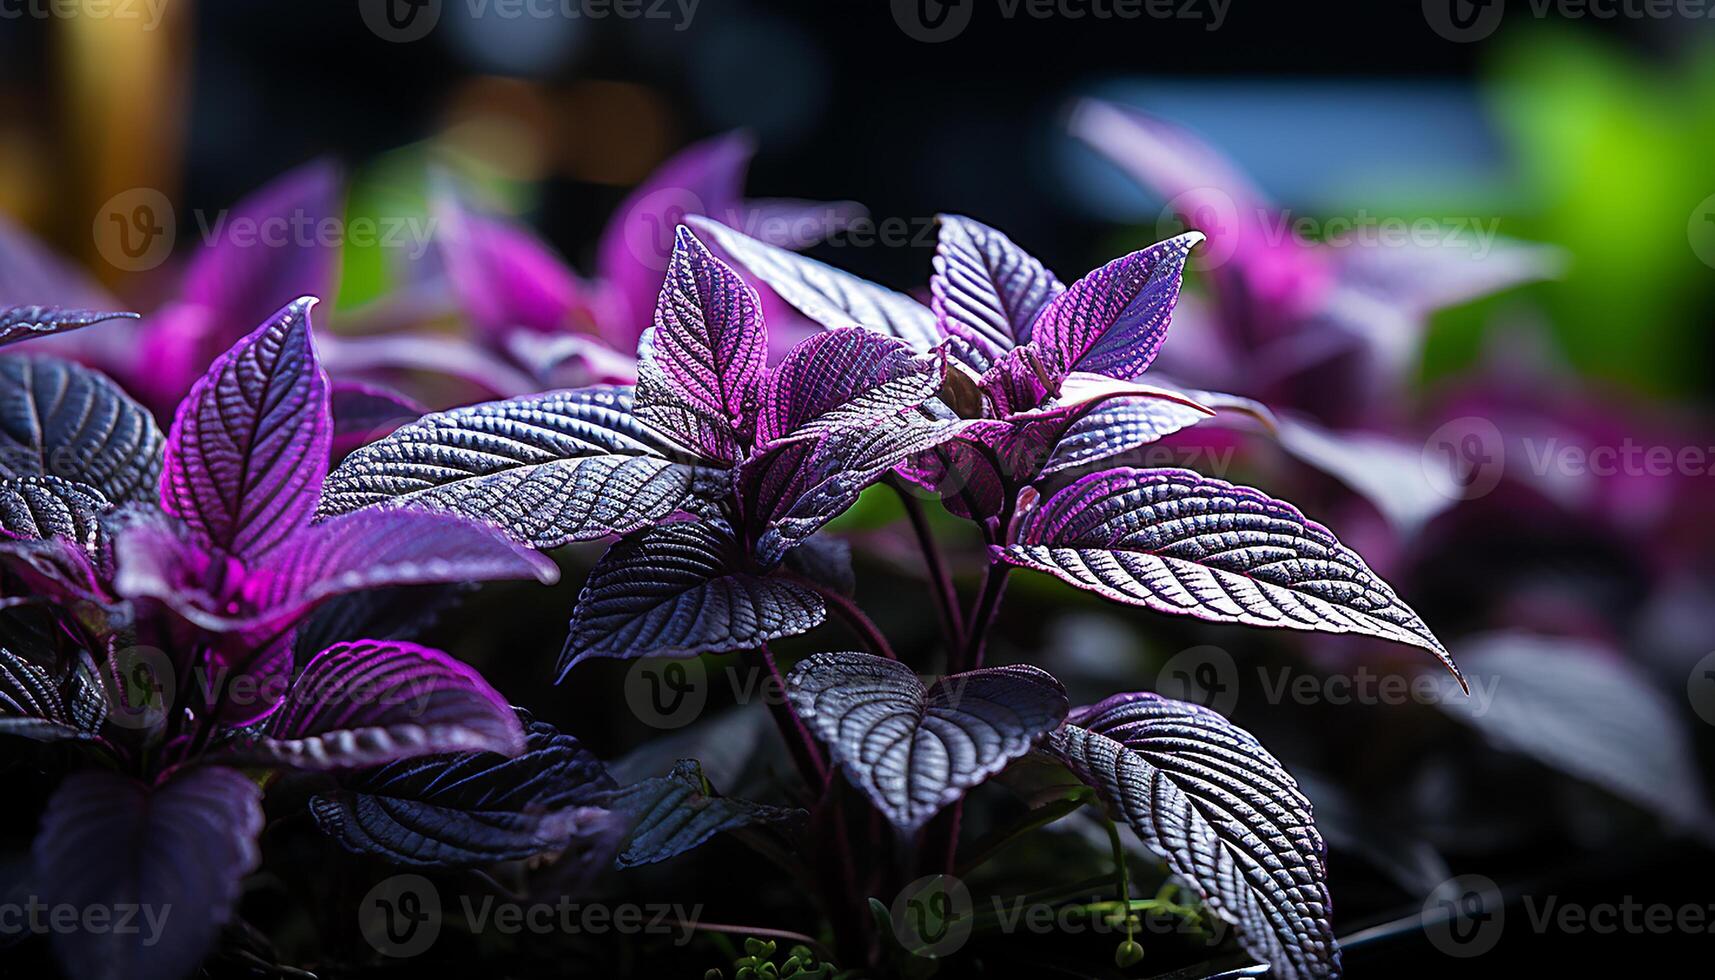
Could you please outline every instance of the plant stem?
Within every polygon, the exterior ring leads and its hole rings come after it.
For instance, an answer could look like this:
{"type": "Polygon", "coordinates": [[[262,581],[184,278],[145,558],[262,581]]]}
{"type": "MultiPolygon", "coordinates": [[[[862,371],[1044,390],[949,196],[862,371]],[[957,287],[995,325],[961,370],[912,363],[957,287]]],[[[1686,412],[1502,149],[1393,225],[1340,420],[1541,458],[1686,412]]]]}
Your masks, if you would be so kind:
{"type": "Polygon", "coordinates": [[[848,597],[834,589],[802,579],[793,579],[800,584],[817,592],[831,609],[857,633],[871,653],[893,660],[898,659],[884,635],[872,620],[848,597]]]}
{"type": "Polygon", "coordinates": [[[894,482],[893,487],[901,500],[924,558],[945,642],[949,653],[962,647],[964,628],[956,589],[933,536],[931,527],[919,501],[902,485],[894,482]]]}
{"type": "Polygon", "coordinates": [[[758,647],[774,683],[782,694],[778,700],[770,698],[769,709],[785,740],[802,777],[814,795],[825,789],[829,776],[828,768],[813,737],[784,697],[785,683],[772,653],[765,643],[758,647]]]}
{"type": "Polygon", "coordinates": [[[1127,903],[1127,913],[1125,921],[1128,942],[1134,941],[1133,918],[1130,911],[1131,900],[1129,872],[1123,843],[1116,824],[1112,819],[1104,819],[1116,867],[1117,883],[1120,901],[1127,903]]]}
{"type": "Polygon", "coordinates": [[[986,637],[997,612],[1011,566],[995,560],[989,565],[980,595],[969,619],[964,655],[958,668],[960,672],[982,667],[986,637]]]}
{"type": "Polygon", "coordinates": [[[1033,831],[1053,823],[1076,811],[1088,802],[1091,794],[1081,793],[1064,799],[1055,801],[1027,813],[1016,823],[992,832],[978,841],[974,847],[975,855],[960,864],[957,870],[958,876],[965,877],[1000,852],[1033,831]]]}

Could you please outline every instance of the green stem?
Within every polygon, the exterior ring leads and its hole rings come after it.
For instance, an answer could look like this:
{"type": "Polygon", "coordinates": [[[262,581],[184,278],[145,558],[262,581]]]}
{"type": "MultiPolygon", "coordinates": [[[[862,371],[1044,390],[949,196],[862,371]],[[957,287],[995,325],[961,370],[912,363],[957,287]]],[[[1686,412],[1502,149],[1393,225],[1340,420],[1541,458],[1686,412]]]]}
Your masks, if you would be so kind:
{"type": "Polygon", "coordinates": [[[1131,902],[1129,870],[1126,860],[1124,845],[1117,826],[1113,820],[1106,818],[1105,823],[1115,863],[1118,889],[1120,900],[1128,905],[1125,923],[1128,943],[1134,940],[1133,918],[1129,908],[1131,902]]]}

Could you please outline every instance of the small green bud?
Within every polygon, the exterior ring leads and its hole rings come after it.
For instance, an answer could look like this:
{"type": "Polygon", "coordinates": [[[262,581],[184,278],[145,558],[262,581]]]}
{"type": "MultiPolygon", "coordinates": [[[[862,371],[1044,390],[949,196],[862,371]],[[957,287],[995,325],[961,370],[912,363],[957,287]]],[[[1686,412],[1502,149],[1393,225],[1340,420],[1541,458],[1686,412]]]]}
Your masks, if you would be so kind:
{"type": "Polygon", "coordinates": [[[1127,968],[1135,965],[1143,960],[1145,954],[1142,946],[1133,940],[1128,939],[1119,944],[1115,951],[1114,960],[1118,967],[1127,968]]]}

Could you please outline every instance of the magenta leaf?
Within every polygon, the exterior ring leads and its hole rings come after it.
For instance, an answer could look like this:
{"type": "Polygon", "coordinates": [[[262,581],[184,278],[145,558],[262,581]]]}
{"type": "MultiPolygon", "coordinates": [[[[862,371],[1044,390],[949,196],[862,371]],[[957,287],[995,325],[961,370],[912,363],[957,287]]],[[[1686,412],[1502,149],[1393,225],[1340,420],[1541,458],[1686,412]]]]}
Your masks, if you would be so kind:
{"type": "Polygon", "coordinates": [[[142,345],[151,355],[129,377],[152,402],[173,403],[218,356],[240,341],[243,332],[301,296],[333,297],[337,291],[340,245],[325,229],[343,215],[343,176],[336,165],[318,160],[283,175],[210,221],[207,240],[186,273],[177,301],[145,319],[142,345]]]}
{"type": "Polygon", "coordinates": [[[203,629],[224,632],[270,628],[277,631],[296,623],[318,604],[345,593],[390,586],[534,577],[548,585],[558,579],[557,565],[539,553],[510,539],[501,529],[452,513],[398,507],[372,509],[334,518],[307,527],[258,558],[252,566],[214,573],[222,561],[160,523],[134,525],[120,534],[116,550],[119,574],[115,587],[126,596],[158,599],[203,629]]]}
{"type": "Polygon", "coordinates": [[[750,571],[740,546],[725,521],[715,520],[665,525],[626,538],[612,546],[592,571],[573,611],[569,637],[559,663],[560,678],[582,660],[598,657],[686,656],[751,649],[769,641],[806,632],[823,621],[827,612],[820,596],[802,585],[750,571]]]}
{"type": "Polygon", "coordinates": [[[1137,377],[1150,365],[1163,342],[1179,292],[1184,265],[1189,251],[1204,239],[1201,233],[1189,232],[1111,261],[1074,283],[1042,312],[1033,329],[1032,340],[1043,349],[1044,358],[1057,378],[1074,369],[1126,380],[1137,377]]]}
{"type": "Polygon", "coordinates": [[[1009,563],[1046,572],[1111,600],[1214,621],[1378,637],[1427,649],[1457,675],[1457,668],[1426,625],[1360,557],[1290,505],[1259,492],[1183,470],[1114,468],[1089,475],[1062,489],[1022,519],[1012,542],[998,552],[1009,563]]]}
{"type": "Polygon", "coordinates": [[[1311,804],[1285,769],[1249,734],[1209,709],[1144,693],[1118,695],[1076,712],[1046,745],[1100,794],[1115,818],[1129,825],[1141,841],[1197,892],[1205,906],[1235,927],[1240,946],[1282,978],[1334,978],[1340,974],[1340,955],[1331,924],[1323,841],[1314,824],[1311,804]]]}
{"type": "Polygon", "coordinates": [[[988,668],[945,677],[926,687],[910,668],[894,660],[861,653],[818,653],[799,663],[787,677],[787,696],[797,713],[821,739],[852,781],[901,832],[915,832],[936,813],[1022,756],[1065,719],[1068,707],[1065,690],[1055,678],[1037,668],[1019,665],[988,668]]]}
{"type": "Polygon", "coordinates": [[[726,471],[692,464],[667,441],[633,418],[631,389],[597,387],[481,404],[427,416],[350,455],[327,477],[319,513],[334,516],[370,507],[412,504],[453,511],[502,526],[516,538],[542,549],[637,530],[680,510],[696,509],[729,489],[726,471]]]}
{"type": "Polygon", "coordinates": [[[794,308],[826,328],[862,327],[901,340],[919,352],[928,352],[945,339],[933,312],[916,300],[820,262],[765,243],[706,218],[690,217],[685,220],[699,233],[706,236],[794,308]]]}
{"type": "Polygon", "coordinates": [[[341,380],[331,383],[330,404],[333,421],[331,453],[335,457],[343,456],[360,447],[388,435],[402,425],[426,415],[429,410],[402,393],[367,382],[341,380]]]}
{"type": "Polygon", "coordinates": [[[103,928],[55,929],[53,948],[68,976],[137,980],[187,976],[194,972],[233,913],[243,878],[260,864],[256,839],[264,823],[259,785],[236,770],[213,766],[182,770],[154,787],[109,770],[89,770],[68,775],[50,799],[33,850],[36,877],[45,900],[81,909],[136,907],[134,930],[112,929],[117,917],[102,920],[103,928]]]}
{"type": "Polygon", "coordinates": [[[512,708],[474,669],[440,651],[404,641],[363,641],[338,644],[317,654],[294,681],[283,703],[268,719],[262,736],[242,739],[214,754],[235,763],[315,770],[362,768],[420,756],[460,752],[494,752],[512,757],[525,748],[524,732],[512,708]]]}
{"type": "Polygon", "coordinates": [[[1002,352],[1031,340],[1034,321],[1046,306],[1066,289],[1041,263],[995,229],[960,215],[940,215],[938,240],[931,283],[932,307],[946,333],[975,335],[1002,352]]]}
{"type": "Polygon", "coordinates": [[[1120,397],[1100,403],[1072,421],[1056,439],[1051,453],[1040,469],[1043,474],[1050,474],[1099,462],[1156,442],[1166,436],[1208,419],[1209,413],[1177,399],[1166,397],[1120,397]]]}
{"type": "Polygon", "coordinates": [[[112,507],[105,497],[93,487],[48,476],[36,476],[0,480],[0,536],[26,540],[60,538],[73,542],[93,557],[101,553],[105,535],[100,517],[112,507]]]}
{"type": "Polygon", "coordinates": [[[768,342],[756,292],[727,265],[714,257],[688,229],[680,227],[653,324],[639,343],[636,415],[692,451],[724,463],[737,463],[752,438],[760,405],[768,342]]]}
{"type": "Polygon", "coordinates": [[[46,306],[0,306],[0,347],[40,336],[65,333],[88,326],[120,318],[137,319],[137,313],[102,312],[46,306]]]}
{"type": "Polygon", "coordinates": [[[15,735],[40,741],[89,740],[97,738],[108,707],[92,662],[86,655],[60,664],[37,663],[6,648],[0,648],[0,735],[15,735]]]}
{"type": "Polygon", "coordinates": [[[569,266],[526,226],[467,211],[450,193],[437,199],[435,213],[442,226],[438,237],[449,281],[461,305],[475,324],[490,340],[501,341],[514,330],[555,333],[569,328],[573,314],[587,302],[580,284],[569,266]]]}
{"type": "Polygon", "coordinates": [[[695,760],[680,760],[667,776],[648,779],[625,787],[610,795],[607,805],[631,824],[628,836],[614,865],[622,869],[662,862],[693,849],[721,832],[756,826],[789,826],[803,822],[804,811],[717,796],[695,760]]]}
{"type": "MultiPolygon", "coordinates": [[[[605,806],[606,797],[617,787],[602,762],[574,738],[517,711],[526,739],[524,751],[514,757],[487,752],[418,757],[343,777],[337,788],[312,796],[308,807],[319,828],[353,853],[374,855],[397,864],[433,867],[475,867],[572,849],[575,842],[593,846],[614,836],[618,820],[605,806]]],[[[611,858],[611,850],[603,850],[601,860],[611,858]]]]}
{"type": "Polygon", "coordinates": [[[161,492],[162,507],[185,521],[206,545],[242,558],[258,555],[286,539],[310,521],[328,467],[331,433],[328,380],[315,358],[309,313],[316,300],[307,296],[284,308],[216,360],[181,403],[168,438],[161,492]]]}
{"type": "Polygon", "coordinates": [[[25,355],[0,358],[0,477],[50,476],[93,487],[114,504],[156,500],[160,478],[162,437],[151,415],[102,374],[70,362],[25,355]]]}
{"type": "Polygon", "coordinates": [[[902,342],[864,329],[842,328],[810,337],[794,346],[767,379],[756,441],[761,446],[791,437],[819,436],[865,426],[910,412],[935,395],[941,386],[946,366],[937,358],[919,355],[902,342]]]}

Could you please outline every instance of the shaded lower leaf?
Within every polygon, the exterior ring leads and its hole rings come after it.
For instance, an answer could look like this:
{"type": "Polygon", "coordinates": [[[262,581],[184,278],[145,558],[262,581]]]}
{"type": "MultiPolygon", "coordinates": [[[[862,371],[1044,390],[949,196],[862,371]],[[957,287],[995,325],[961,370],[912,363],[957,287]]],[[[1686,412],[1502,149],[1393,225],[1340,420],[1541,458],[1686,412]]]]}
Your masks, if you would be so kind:
{"type": "Polygon", "coordinates": [[[104,535],[100,518],[112,505],[96,488],[51,476],[28,476],[0,480],[0,535],[24,539],[62,538],[74,542],[92,555],[97,554],[104,535]]]}
{"type": "Polygon", "coordinates": [[[0,734],[10,734],[42,741],[81,740],[95,737],[105,717],[107,703],[87,657],[76,660],[57,669],[35,662],[4,648],[0,648],[0,734]]]}
{"type": "Polygon", "coordinates": [[[594,657],[682,656],[750,649],[775,639],[805,632],[822,622],[827,612],[820,596],[804,586],[746,570],[741,548],[723,520],[667,525],[627,537],[610,548],[590,574],[572,615],[569,637],[559,663],[561,679],[577,662],[594,657]]]}
{"type": "Polygon", "coordinates": [[[0,477],[52,476],[91,486],[113,503],[152,502],[157,499],[164,439],[151,414],[104,375],[80,365],[51,358],[12,356],[0,358],[0,477]]]}
{"type": "Polygon", "coordinates": [[[1339,951],[1331,926],[1323,841],[1314,825],[1311,805],[1290,775],[1252,736],[1209,709],[1148,693],[1122,694],[1075,712],[1046,745],[1101,795],[1116,819],[1123,820],[1176,874],[1194,887],[1206,906],[1234,925],[1240,944],[1281,978],[1332,978],[1340,973],[1339,951]]]}
{"type": "Polygon", "coordinates": [[[814,730],[849,777],[901,831],[913,832],[938,812],[1024,754],[1064,720],[1068,707],[1065,689],[1052,676],[1036,668],[1020,665],[988,668],[942,678],[927,688],[910,668],[898,662],[864,653],[819,653],[800,662],[787,677],[787,696],[799,716],[814,730]]]}
{"type": "Polygon", "coordinates": [[[184,770],[153,787],[112,771],[85,771],[68,776],[48,803],[33,850],[38,883],[46,900],[83,909],[137,907],[133,931],[105,928],[55,930],[54,949],[69,976],[125,980],[156,980],[189,976],[211,948],[222,926],[231,918],[243,877],[259,865],[256,838],[264,825],[259,785],[236,770],[210,766],[184,770]]]}
{"type": "Polygon", "coordinates": [[[615,821],[602,802],[617,787],[602,763],[575,739],[519,710],[526,737],[525,751],[513,758],[489,752],[431,756],[397,762],[343,778],[338,789],[314,796],[308,806],[318,826],[352,852],[372,854],[400,864],[441,867],[469,867],[566,850],[574,840],[607,837],[615,821]]]}
{"type": "Polygon", "coordinates": [[[696,761],[682,759],[667,776],[651,778],[618,790],[609,796],[607,806],[629,822],[630,831],[614,866],[622,869],[664,861],[693,849],[719,833],[750,826],[791,824],[803,819],[803,811],[714,796],[696,761]]]}
{"type": "Polygon", "coordinates": [[[243,739],[222,751],[235,761],[313,770],[361,768],[418,756],[465,751],[489,751],[512,755],[524,748],[524,736],[512,708],[474,669],[440,651],[407,642],[359,641],[335,645],[317,655],[294,681],[284,703],[269,718],[261,737],[243,739]]]}

